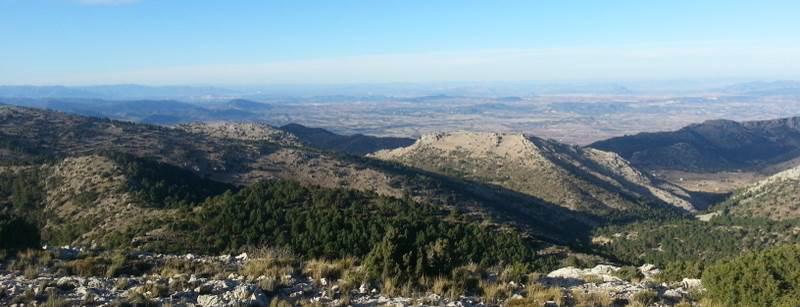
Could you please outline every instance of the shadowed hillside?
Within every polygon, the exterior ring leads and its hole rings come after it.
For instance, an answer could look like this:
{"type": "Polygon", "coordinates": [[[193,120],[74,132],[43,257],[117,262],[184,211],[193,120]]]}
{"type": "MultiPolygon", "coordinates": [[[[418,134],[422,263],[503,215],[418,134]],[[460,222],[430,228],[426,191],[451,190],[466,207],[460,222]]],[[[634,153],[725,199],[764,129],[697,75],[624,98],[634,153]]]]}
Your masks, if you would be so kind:
{"type": "Polygon", "coordinates": [[[724,120],[717,120],[691,125],[673,132],[644,133],[629,136],[619,137],[594,143],[590,147],[617,153],[629,160],[635,165],[649,169],[662,170],[705,171],[727,171],[741,169],[755,169],[790,160],[800,157],[800,117],[762,121],[740,122],[724,120]]]}
{"type": "Polygon", "coordinates": [[[362,155],[385,149],[390,149],[407,146],[413,144],[414,140],[409,138],[391,137],[378,137],[359,134],[353,135],[339,135],[323,129],[306,127],[298,124],[289,124],[279,128],[293,134],[309,146],[321,149],[350,154],[357,155],[362,155]]]}

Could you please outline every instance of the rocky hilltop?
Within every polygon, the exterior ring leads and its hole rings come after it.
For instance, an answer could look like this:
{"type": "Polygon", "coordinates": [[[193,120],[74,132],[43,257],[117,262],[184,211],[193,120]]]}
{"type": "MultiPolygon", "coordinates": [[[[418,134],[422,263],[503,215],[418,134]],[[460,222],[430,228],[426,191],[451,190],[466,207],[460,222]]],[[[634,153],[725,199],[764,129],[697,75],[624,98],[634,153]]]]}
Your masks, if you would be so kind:
{"type": "Polygon", "coordinates": [[[176,128],[187,131],[192,133],[201,134],[217,138],[222,138],[252,141],[264,141],[285,146],[303,146],[302,142],[295,136],[287,132],[263,123],[245,122],[241,123],[221,122],[213,122],[209,123],[194,123],[177,125],[176,128]]]}
{"type": "Polygon", "coordinates": [[[621,212],[647,209],[642,203],[655,207],[669,207],[689,211],[695,211],[690,194],[675,186],[657,181],[633,167],[619,155],[590,148],[583,148],[520,134],[508,134],[465,132],[426,134],[413,145],[399,149],[379,151],[370,156],[381,159],[399,162],[416,168],[504,187],[573,210],[603,215],[612,215],[621,212]]]}
{"type": "Polygon", "coordinates": [[[776,174],[737,191],[723,206],[729,210],[731,214],[749,217],[762,217],[779,221],[800,219],[800,167],[796,167],[776,174]]]}

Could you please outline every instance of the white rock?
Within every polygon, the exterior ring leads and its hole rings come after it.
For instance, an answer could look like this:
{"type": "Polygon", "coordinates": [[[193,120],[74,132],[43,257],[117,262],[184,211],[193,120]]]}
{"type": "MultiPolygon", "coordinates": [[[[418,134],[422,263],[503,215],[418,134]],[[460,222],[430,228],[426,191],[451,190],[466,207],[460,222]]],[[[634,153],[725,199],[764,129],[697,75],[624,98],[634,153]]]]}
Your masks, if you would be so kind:
{"type": "Polygon", "coordinates": [[[225,303],[222,299],[222,298],[216,295],[200,295],[197,299],[198,304],[205,307],[208,306],[223,306],[226,304],[225,303]]]}
{"type": "Polygon", "coordinates": [[[621,268],[608,265],[599,265],[589,269],[580,269],[573,267],[566,267],[550,272],[546,277],[553,279],[582,280],[589,276],[593,276],[599,278],[604,282],[617,282],[622,280],[614,275],[613,274],[621,268]]]}
{"type": "Polygon", "coordinates": [[[699,279],[684,278],[681,282],[682,287],[689,290],[694,289],[702,289],[702,281],[699,279]]]}
{"type": "Polygon", "coordinates": [[[660,270],[652,264],[644,264],[638,268],[640,272],[641,272],[645,279],[651,279],[662,272],[660,270]]]}

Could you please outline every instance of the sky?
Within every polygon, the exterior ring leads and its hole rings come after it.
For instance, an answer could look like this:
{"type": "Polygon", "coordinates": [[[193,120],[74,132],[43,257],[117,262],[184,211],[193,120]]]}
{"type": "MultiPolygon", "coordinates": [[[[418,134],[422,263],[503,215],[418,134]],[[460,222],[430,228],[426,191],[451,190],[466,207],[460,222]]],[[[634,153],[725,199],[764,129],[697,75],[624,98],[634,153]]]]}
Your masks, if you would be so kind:
{"type": "Polygon", "coordinates": [[[494,0],[479,1],[421,0],[320,0],[316,1],[298,0],[0,0],[0,84],[68,85],[134,83],[158,85],[175,84],[241,85],[246,84],[325,84],[464,81],[602,81],[700,79],[800,79],[800,1],[678,0],[649,1],[635,0],[536,1],[494,0]]]}

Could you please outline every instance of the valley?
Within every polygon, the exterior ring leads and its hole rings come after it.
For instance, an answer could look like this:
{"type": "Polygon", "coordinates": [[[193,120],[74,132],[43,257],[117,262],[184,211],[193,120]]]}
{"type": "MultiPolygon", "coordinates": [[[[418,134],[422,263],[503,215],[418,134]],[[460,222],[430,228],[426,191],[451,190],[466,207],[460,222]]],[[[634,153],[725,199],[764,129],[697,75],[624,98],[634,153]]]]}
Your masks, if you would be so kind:
{"type": "Polygon", "coordinates": [[[798,132],[795,118],[753,122],[705,122],[674,131],[618,137],[582,147],[523,133],[454,131],[425,134],[418,138],[349,135],[293,124],[277,127],[262,122],[215,120],[164,126],[85,116],[27,107],[0,106],[0,229],[6,261],[0,269],[0,302],[61,300],[74,302],[173,304],[180,301],[204,305],[271,304],[376,305],[385,304],[557,304],[570,306],[599,305],[708,304],[711,297],[727,298],[703,289],[723,286],[705,276],[739,255],[800,243],[797,215],[795,153],[798,132]],[[65,247],[32,252],[25,249],[44,245],[65,247]]]}

